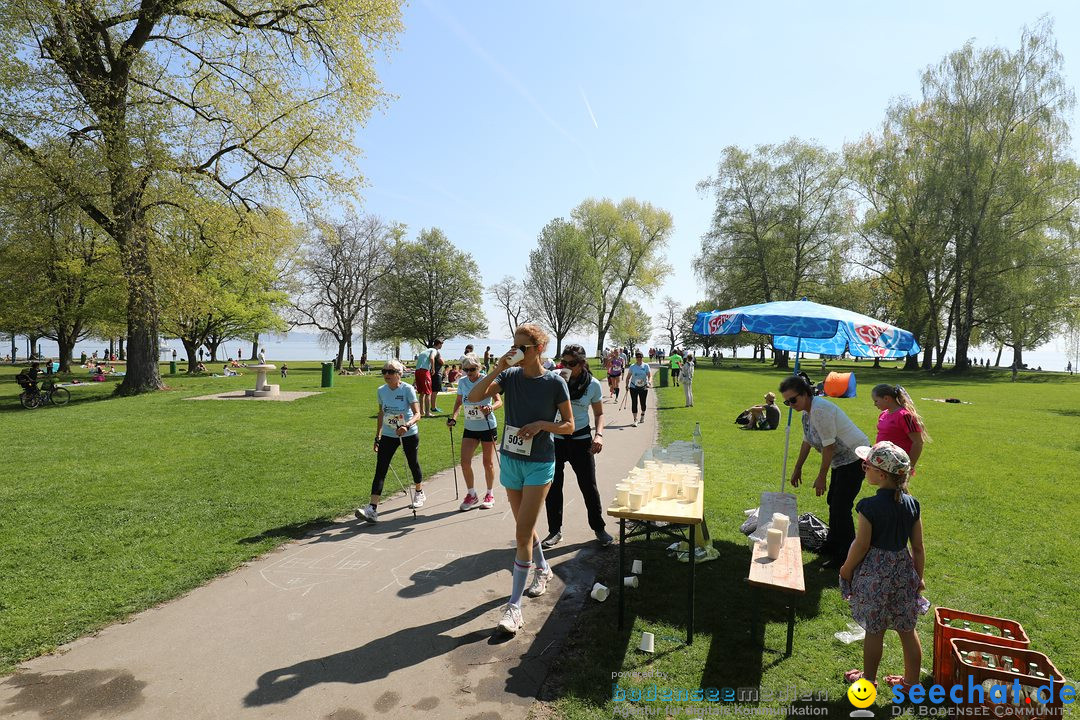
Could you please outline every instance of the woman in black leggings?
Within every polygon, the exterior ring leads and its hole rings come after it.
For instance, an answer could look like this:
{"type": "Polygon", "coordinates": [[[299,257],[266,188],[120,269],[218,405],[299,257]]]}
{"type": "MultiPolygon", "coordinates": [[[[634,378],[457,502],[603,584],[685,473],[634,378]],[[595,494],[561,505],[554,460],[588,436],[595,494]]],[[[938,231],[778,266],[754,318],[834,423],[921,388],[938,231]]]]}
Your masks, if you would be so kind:
{"type": "Polygon", "coordinates": [[[635,363],[629,366],[626,373],[626,387],[632,402],[632,425],[637,426],[638,422],[645,422],[646,400],[649,389],[652,385],[652,370],[650,365],[643,363],[643,354],[639,349],[635,354],[635,363]],[[639,417],[638,411],[639,399],[641,408],[639,417]]]}
{"type": "Polygon", "coordinates": [[[382,373],[386,383],[377,390],[379,405],[376,435],[373,448],[378,457],[368,505],[355,511],[356,517],[373,523],[378,521],[377,506],[381,496],[386,475],[398,446],[402,447],[414,480],[414,493],[411,508],[420,508],[426,500],[422,485],[422,474],[418,459],[419,438],[417,424],[420,417],[420,406],[414,388],[401,380],[403,365],[396,360],[389,360],[384,367],[382,373]]]}

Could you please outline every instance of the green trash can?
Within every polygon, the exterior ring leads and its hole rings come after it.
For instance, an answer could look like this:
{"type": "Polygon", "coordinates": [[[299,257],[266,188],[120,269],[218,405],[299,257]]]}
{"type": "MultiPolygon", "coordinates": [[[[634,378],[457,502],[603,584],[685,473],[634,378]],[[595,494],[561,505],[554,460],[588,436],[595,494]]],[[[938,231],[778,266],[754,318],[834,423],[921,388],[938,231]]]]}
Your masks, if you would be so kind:
{"type": "Polygon", "coordinates": [[[177,375],[177,363],[175,360],[171,360],[169,366],[169,375],[177,375]]]}
{"type": "Polygon", "coordinates": [[[670,370],[669,366],[661,365],[660,370],[660,387],[668,387],[669,383],[669,376],[670,370]]]}
{"type": "Polygon", "coordinates": [[[321,387],[328,388],[333,386],[334,372],[334,362],[323,362],[322,364],[321,387]]]}

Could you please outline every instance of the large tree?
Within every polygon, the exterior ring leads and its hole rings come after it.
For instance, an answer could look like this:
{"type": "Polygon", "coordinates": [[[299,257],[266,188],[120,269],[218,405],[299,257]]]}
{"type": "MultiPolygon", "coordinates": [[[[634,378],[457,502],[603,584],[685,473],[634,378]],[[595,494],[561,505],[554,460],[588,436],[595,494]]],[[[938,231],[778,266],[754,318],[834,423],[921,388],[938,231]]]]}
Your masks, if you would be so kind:
{"type": "Polygon", "coordinates": [[[548,223],[542,230],[538,239],[538,247],[530,253],[525,282],[526,305],[532,317],[537,318],[553,332],[556,338],[555,356],[561,356],[563,339],[570,332],[586,323],[591,314],[590,309],[596,266],[580,230],[564,219],[558,218],[548,223]]]}
{"type": "Polygon", "coordinates": [[[627,347],[632,355],[635,348],[648,341],[652,333],[651,317],[636,300],[625,299],[619,304],[619,308],[612,320],[610,330],[612,339],[619,345],[627,347]]]}
{"type": "MultiPolygon", "coordinates": [[[[713,193],[716,203],[712,222],[703,239],[695,270],[712,295],[728,297],[738,305],[797,299],[806,296],[817,300],[829,287],[829,267],[846,240],[852,208],[839,156],[818,145],[794,138],[779,146],[761,145],[751,153],[736,147],[725,148],[715,176],[698,183],[699,191],[713,193]]],[[[778,366],[787,366],[786,353],[775,352],[778,366]]]]}
{"type": "Polygon", "coordinates": [[[393,243],[400,238],[402,228],[371,215],[336,223],[320,222],[316,232],[307,245],[299,271],[301,289],[293,304],[293,321],[295,326],[316,328],[337,346],[335,364],[339,370],[358,327],[363,333],[366,353],[369,317],[393,260],[393,243]]]}
{"type": "Polygon", "coordinates": [[[662,332],[662,337],[667,341],[669,348],[669,354],[673,352],[687,340],[693,339],[691,322],[688,335],[685,320],[685,309],[670,296],[665,296],[662,301],[661,312],[656,318],[656,328],[662,332]]]}
{"type": "Polygon", "coordinates": [[[373,51],[390,45],[402,26],[397,0],[117,0],[113,2],[47,0],[40,2],[5,3],[0,18],[0,103],[5,109],[0,126],[0,144],[37,166],[63,197],[77,205],[117,244],[127,285],[128,367],[121,394],[161,388],[158,361],[159,307],[152,258],[152,226],[159,212],[186,211],[188,198],[212,195],[248,208],[257,207],[278,187],[287,187],[302,200],[314,202],[318,195],[348,189],[348,179],[333,169],[338,158],[355,156],[348,139],[384,98],[374,70],[373,51]],[[41,152],[43,145],[60,138],[82,149],[79,156],[93,161],[76,163],[41,152]]]}
{"type": "Polygon", "coordinates": [[[1063,62],[1047,20],[1032,29],[1024,29],[1018,49],[1012,51],[997,47],[978,50],[970,42],[924,73],[921,104],[926,117],[924,141],[943,155],[946,198],[953,246],[954,279],[948,304],[955,331],[956,369],[969,367],[968,352],[978,332],[996,322],[1008,305],[999,302],[1019,270],[1076,263],[1075,236],[1076,207],[1080,196],[1080,174],[1071,156],[1068,121],[1076,101],[1063,73],[1063,62]]]}
{"type": "Polygon", "coordinates": [[[617,206],[607,198],[601,200],[589,199],[577,206],[571,213],[574,222],[584,235],[596,267],[592,290],[594,323],[597,334],[597,356],[601,355],[615,315],[629,293],[637,292],[648,297],[659,287],[672,269],[665,259],[666,246],[673,232],[673,220],[669,212],[632,198],[623,199],[617,206]]]}
{"type": "Polygon", "coordinates": [[[399,240],[390,253],[391,261],[379,287],[377,308],[372,329],[373,338],[384,340],[403,337],[429,348],[436,340],[459,336],[484,336],[487,332],[487,324],[482,305],[483,285],[478,267],[470,254],[455,247],[439,228],[423,229],[415,241],[399,240]]]}
{"type": "Polygon", "coordinates": [[[509,334],[512,335],[519,324],[525,311],[525,290],[523,281],[517,279],[510,276],[504,276],[499,282],[495,283],[488,288],[488,292],[505,314],[509,334]]]}

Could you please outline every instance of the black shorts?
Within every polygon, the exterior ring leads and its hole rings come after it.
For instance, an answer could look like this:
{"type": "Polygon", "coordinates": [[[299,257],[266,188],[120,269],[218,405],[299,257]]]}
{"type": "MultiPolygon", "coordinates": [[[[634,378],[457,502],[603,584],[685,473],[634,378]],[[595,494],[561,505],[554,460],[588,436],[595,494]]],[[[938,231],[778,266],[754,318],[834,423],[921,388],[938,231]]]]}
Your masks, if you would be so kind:
{"type": "Polygon", "coordinates": [[[497,442],[498,437],[496,429],[490,429],[481,431],[475,430],[463,429],[463,439],[472,439],[484,442],[497,442]]]}

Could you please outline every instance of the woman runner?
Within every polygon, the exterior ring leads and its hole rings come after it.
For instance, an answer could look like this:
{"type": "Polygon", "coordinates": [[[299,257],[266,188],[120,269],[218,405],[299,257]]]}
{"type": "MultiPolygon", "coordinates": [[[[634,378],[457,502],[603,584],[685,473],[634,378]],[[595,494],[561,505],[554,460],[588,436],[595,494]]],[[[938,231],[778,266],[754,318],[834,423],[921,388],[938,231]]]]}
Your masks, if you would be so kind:
{"type": "Polygon", "coordinates": [[[377,418],[377,428],[373,449],[377,456],[375,474],[372,484],[369,504],[362,508],[357,508],[354,513],[357,518],[373,523],[378,521],[377,507],[383,490],[386,474],[397,448],[401,445],[411,471],[414,483],[414,492],[410,508],[421,508],[426,499],[422,484],[422,474],[418,459],[419,438],[417,424],[420,417],[420,407],[415,389],[400,379],[404,367],[398,360],[388,360],[382,371],[385,382],[377,391],[379,410],[377,418]]]}
{"type": "Polygon", "coordinates": [[[512,591],[498,627],[503,632],[514,634],[524,625],[521,610],[521,600],[535,557],[536,569],[528,594],[532,597],[542,595],[553,574],[545,560],[535,528],[540,511],[554,476],[555,460],[553,434],[570,435],[575,429],[567,383],[558,375],[541,367],[541,359],[549,338],[539,326],[526,323],[515,330],[513,348],[499,359],[493,371],[480,380],[470,391],[467,400],[477,403],[501,393],[505,396],[505,425],[500,453],[500,481],[505,488],[516,523],[516,552],[512,575],[512,591]],[[554,422],[557,413],[565,420],[554,422]]]}
{"type": "Polygon", "coordinates": [[[644,423],[648,390],[652,385],[652,371],[651,366],[643,363],[643,354],[639,349],[635,354],[635,363],[628,368],[626,384],[632,403],[632,424],[636,427],[639,422],[644,423]],[[641,404],[640,420],[639,420],[638,409],[639,399],[641,404]]]}
{"type": "Polygon", "coordinates": [[[461,445],[460,461],[468,493],[458,509],[465,511],[476,508],[491,509],[494,503],[493,491],[495,446],[497,439],[497,423],[494,411],[502,406],[501,397],[496,393],[493,404],[487,401],[473,402],[466,399],[470,391],[481,378],[479,365],[475,357],[467,354],[463,361],[464,375],[458,381],[457,396],[452,414],[446,423],[451,427],[456,426],[459,410],[465,405],[465,425],[461,445]],[[482,448],[482,459],[485,475],[486,493],[482,501],[478,499],[474,483],[472,460],[478,443],[482,448]]]}

